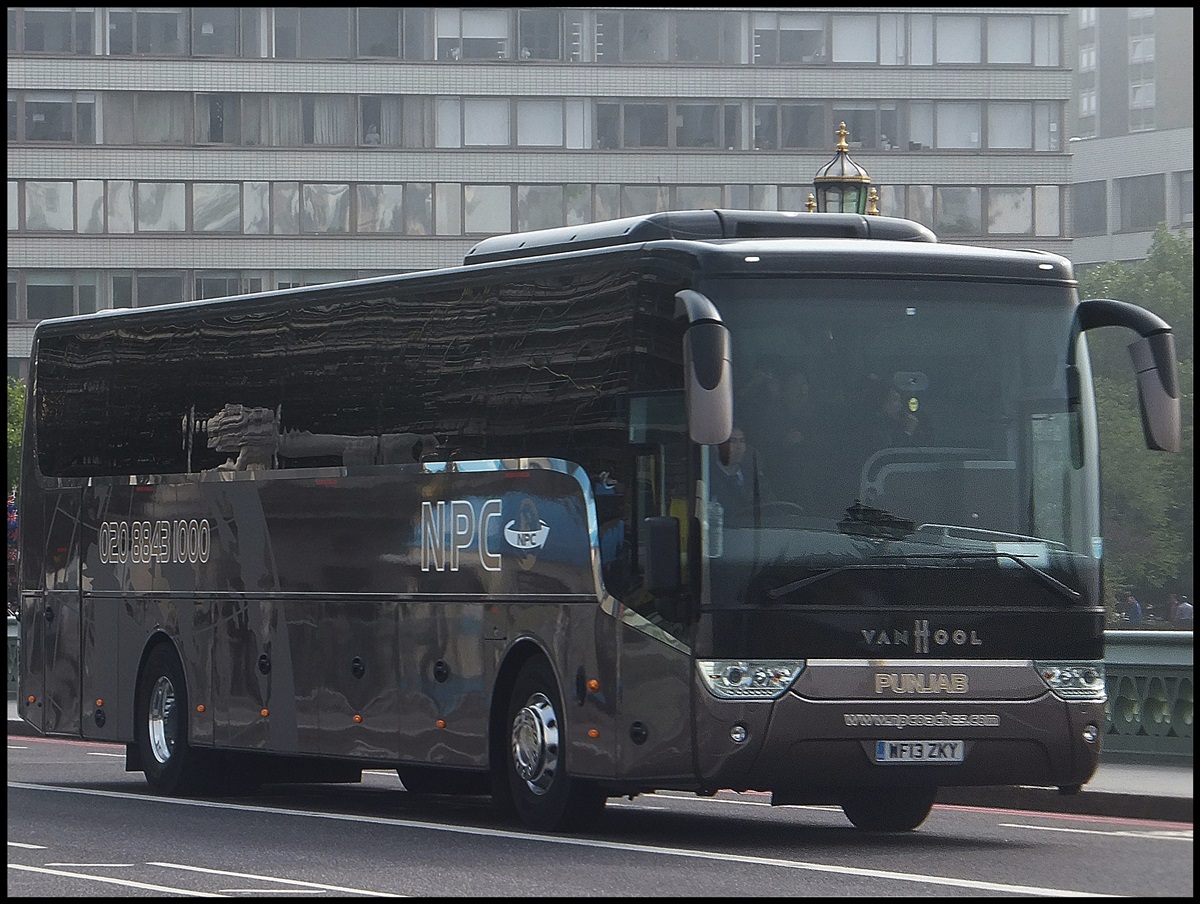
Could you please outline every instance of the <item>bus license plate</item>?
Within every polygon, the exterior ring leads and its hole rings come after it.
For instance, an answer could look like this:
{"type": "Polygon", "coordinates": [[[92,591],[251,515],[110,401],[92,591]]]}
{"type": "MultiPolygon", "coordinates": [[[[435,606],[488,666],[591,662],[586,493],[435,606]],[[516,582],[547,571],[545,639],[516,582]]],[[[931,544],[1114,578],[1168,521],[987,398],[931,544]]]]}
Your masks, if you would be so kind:
{"type": "Polygon", "coordinates": [[[875,762],[879,764],[902,763],[917,763],[946,764],[961,763],[964,759],[965,745],[963,741],[920,740],[904,741],[892,741],[878,740],[875,746],[875,762]]]}

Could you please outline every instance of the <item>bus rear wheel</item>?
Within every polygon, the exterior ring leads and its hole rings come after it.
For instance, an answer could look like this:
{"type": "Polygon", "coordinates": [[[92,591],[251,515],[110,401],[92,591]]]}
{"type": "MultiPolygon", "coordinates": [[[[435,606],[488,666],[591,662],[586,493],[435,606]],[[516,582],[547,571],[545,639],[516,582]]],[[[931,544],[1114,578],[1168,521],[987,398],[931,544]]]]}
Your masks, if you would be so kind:
{"type": "Polygon", "coordinates": [[[542,832],[583,828],[601,817],[606,798],[605,794],[591,782],[570,776],[566,759],[566,740],[562,733],[562,702],[551,668],[544,659],[534,658],[522,666],[514,685],[507,712],[503,776],[499,776],[502,810],[512,810],[526,826],[542,832]]]}
{"type": "Polygon", "coordinates": [[[152,790],[163,795],[185,795],[201,792],[207,788],[210,774],[204,752],[190,747],[188,741],[187,693],[182,666],[173,648],[168,643],[161,643],[151,651],[143,667],[137,686],[135,733],[137,749],[144,774],[152,790]]]}
{"type": "Polygon", "coordinates": [[[841,803],[844,813],[854,826],[860,830],[874,832],[898,832],[911,831],[923,823],[930,814],[937,792],[937,788],[920,788],[901,791],[883,790],[851,792],[843,796],[841,803]]]}

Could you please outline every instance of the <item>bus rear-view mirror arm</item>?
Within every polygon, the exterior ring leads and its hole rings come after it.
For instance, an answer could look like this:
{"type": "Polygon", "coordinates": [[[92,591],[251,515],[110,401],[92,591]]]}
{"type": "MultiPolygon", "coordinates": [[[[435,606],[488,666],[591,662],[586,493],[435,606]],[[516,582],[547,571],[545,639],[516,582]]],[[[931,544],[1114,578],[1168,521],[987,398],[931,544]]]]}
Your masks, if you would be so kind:
{"type": "Polygon", "coordinates": [[[689,322],[683,341],[685,400],[689,435],[694,442],[706,445],[714,445],[727,441],[732,431],[732,384],[730,335],[715,305],[701,293],[688,289],[676,293],[676,317],[687,316],[689,322]]]}
{"type": "MultiPolygon", "coordinates": [[[[1122,326],[1136,332],[1142,337],[1128,346],[1136,376],[1140,411],[1146,446],[1155,450],[1178,452],[1181,444],[1181,423],[1180,394],[1173,333],[1170,325],[1157,315],[1137,305],[1112,299],[1090,299],[1080,302],[1076,312],[1077,329],[1081,331],[1107,326],[1122,326]]],[[[1074,341],[1071,342],[1070,363],[1074,365],[1074,341]]]]}

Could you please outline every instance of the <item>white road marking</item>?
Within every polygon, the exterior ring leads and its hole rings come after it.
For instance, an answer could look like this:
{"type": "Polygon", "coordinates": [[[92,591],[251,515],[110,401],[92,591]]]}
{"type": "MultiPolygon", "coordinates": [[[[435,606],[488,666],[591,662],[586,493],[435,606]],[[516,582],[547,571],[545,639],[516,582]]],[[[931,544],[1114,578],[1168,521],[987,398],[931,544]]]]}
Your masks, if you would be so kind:
{"type": "Polygon", "coordinates": [[[1118,837],[1143,838],[1184,841],[1191,842],[1193,838],[1191,831],[1174,831],[1152,830],[1141,832],[1137,832],[1125,830],[1101,830],[1014,823],[1000,823],[999,826],[1045,831],[1097,835],[1118,837]]]}
{"type": "Polygon", "coordinates": [[[8,869],[73,878],[108,884],[157,892],[190,896],[213,897],[225,897],[221,894],[195,891],[187,889],[161,886],[104,876],[100,876],[8,863],[8,869]]]}
{"type": "Polygon", "coordinates": [[[1003,893],[1076,897],[1109,897],[1095,892],[974,880],[960,877],[939,876],[775,858],[730,854],[564,836],[550,836],[513,830],[477,828],[386,817],[376,817],[208,801],[151,796],[132,793],[57,787],[31,783],[9,782],[8,788],[142,801],[149,804],[229,810],[426,830],[470,836],[528,841],[539,844],[581,847],[721,862],[725,862],[907,882],[1003,893]]]}
{"type": "Polygon", "coordinates": [[[148,865],[171,869],[235,878],[273,882],[301,889],[319,890],[385,897],[396,897],[394,892],[377,892],[359,889],[264,875],[214,869],[175,863],[149,861],[148,865]]]}

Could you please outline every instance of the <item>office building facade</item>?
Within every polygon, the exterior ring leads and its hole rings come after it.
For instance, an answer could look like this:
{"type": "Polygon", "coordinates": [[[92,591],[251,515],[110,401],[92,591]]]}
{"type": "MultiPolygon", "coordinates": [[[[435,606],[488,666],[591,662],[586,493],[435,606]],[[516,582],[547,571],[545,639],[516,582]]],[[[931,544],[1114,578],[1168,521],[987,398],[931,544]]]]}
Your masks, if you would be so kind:
{"type": "Polygon", "coordinates": [[[1193,8],[1084,8],[1073,9],[1067,36],[1070,55],[1076,68],[1076,87],[1069,115],[1072,162],[1071,212],[1072,258],[1080,265],[1117,261],[1130,262],[1144,258],[1159,224],[1190,233],[1193,227],[1193,100],[1194,59],[1193,8]]]}
{"type": "Polygon", "coordinates": [[[33,326],[41,319],[111,307],[143,306],[456,264],[475,242],[488,235],[669,209],[710,207],[805,210],[815,172],[832,157],[840,123],[846,123],[852,159],[870,172],[884,214],[908,216],[930,226],[942,239],[1070,253],[1068,190],[1072,175],[1065,123],[1076,82],[1065,43],[1071,8],[367,8],[8,8],[8,372],[24,374],[33,326]]]}

